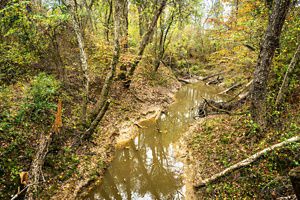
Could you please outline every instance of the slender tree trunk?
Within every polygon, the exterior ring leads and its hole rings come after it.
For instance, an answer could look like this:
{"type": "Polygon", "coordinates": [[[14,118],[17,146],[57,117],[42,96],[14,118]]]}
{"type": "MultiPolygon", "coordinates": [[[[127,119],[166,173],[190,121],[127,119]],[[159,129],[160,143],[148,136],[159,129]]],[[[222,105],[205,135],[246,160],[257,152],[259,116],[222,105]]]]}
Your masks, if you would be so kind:
{"type": "Polygon", "coordinates": [[[135,70],[142,58],[144,51],[150,40],[154,30],[157,23],[158,19],[166,5],[167,0],[163,0],[160,5],[158,9],[156,11],[153,17],[150,25],[147,31],[144,35],[140,44],[138,54],[134,61],[131,63],[129,72],[128,72],[125,83],[124,84],[125,87],[128,88],[130,87],[132,77],[134,74],[135,70]]]}
{"type": "Polygon", "coordinates": [[[166,42],[168,34],[172,25],[174,18],[174,14],[172,13],[167,23],[163,20],[161,21],[160,28],[160,32],[159,47],[157,57],[154,63],[154,71],[156,72],[158,69],[165,53],[166,46],[166,42]]]}
{"type": "Polygon", "coordinates": [[[86,132],[90,137],[103,117],[108,107],[108,97],[111,87],[113,79],[115,75],[116,69],[116,67],[119,61],[120,51],[120,27],[121,9],[121,5],[120,1],[116,1],[114,6],[115,10],[114,15],[114,38],[115,36],[114,43],[114,53],[111,62],[110,67],[110,71],[107,76],[101,91],[101,95],[94,109],[91,113],[89,118],[91,122],[87,131],[86,132]]]}
{"type": "Polygon", "coordinates": [[[262,43],[258,60],[254,74],[254,78],[251,96],[251,112],[253,120],[259,125],[261,129],[265,129],[267,125],[266,114],[267,111],[266,106],[266,101],[267,85],[269,73],[271,67],[271,63],[276,49],[278,46],[281,33],[282,29],[286,16],[288,12],[291,1],[289,0],[275,0],[275,4],[272,13],[270,17],[268,26],[262,43]]]}
{"type": "Polygon", "coordinates": [[[139,3],[137,7],[138,9],[138,14],[139,28],[139,32],[140,38],[142,38],[144,34],[144,30],[143,19],[143,11],[141,3],[140,4],[139,3]]]}
{"type": "Polygon", "coordinates": [[[300,58],[300,45],[298,45],[298,46],[290,64],[289,65],[284,77],[284,79],[281,86],[276,99],[275,106],[277,107],[282,101],[284,97],[287,92],[290,76],[291,76],[300,58]]]}
{"type": "Polygon", "coordinates": [[[89,69],[87,61],[87,57],[84,48],[86,47],[85,46],[82,34],[78,23],[73,5],[71,3],[72,15],[72,22],[73,28],[77,38],[78,46],[80,50],[81,70],[82,68],[84,83],[85,90],[84,93],[82,107],[82,114],[81,118],[82,124],[85,124],[86,122],[87,106],[88,102],[89,90],[89,85],[90,81],[88,73],[88,69],[89,69]]]}
{"type": "Polygon", "coordinates": [[[121,37],[121,44],[124,51],[125,52],[127,51],[128,45],[128,24],[129,26],[128,17],[128,0],[120,0],[122,5],[122,11],[121,9],[122,15],[122,16],[120,20],[121,37]]]}
{"type": "Polygon", "coordinates": [[[113,5],[112,0],[109,0],[107,1],[109,5],[108,11],[105,12],[107,12],[105,21],[104,25],[105,29],[105,33],[106,41],[109,42],[109,36],[110,26],[111,20],[113,9],[113,5]]]}

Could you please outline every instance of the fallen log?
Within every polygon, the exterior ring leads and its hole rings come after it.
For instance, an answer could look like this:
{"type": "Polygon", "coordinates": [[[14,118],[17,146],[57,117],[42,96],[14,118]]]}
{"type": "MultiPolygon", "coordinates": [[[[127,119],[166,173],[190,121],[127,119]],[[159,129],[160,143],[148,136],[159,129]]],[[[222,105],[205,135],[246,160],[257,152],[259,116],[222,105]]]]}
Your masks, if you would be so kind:
{"type": "Polygon", "coordinates": [[[227,89],[217,94],[225,94],[230,91],[233,90],[242,85],[241,83],[236,83],[234,84],[227,89]]]}
{"type": "Polygon", "coordinates": [[[230,111],[234,109],[238,108],[244,104],[245,104],[248,98],[250,93],[248,92],[243,93],[241,96],[240,96],[238,100],[234,101],[233,100],[235,99],[230,100],[226,102],[216,102],[212,100],[207,100],[208,103],[219,109],[221,109],[225,110],[230,111]]]}
{"type": "Polygon", "coordinates": [[[235,164],[228,168],[227,168],[221,172],[214,175],[209,178],[203,180],[199,183],[195,185],[194,184],[194,188],[198,188],[205,187],[205,186],[214,182],[220,178],[225,176],[239,169],[247,166],[251,164],[257,160],[261,157],[270,152],[276,149],[287,145],[291,143],[300,141],[300,136],[295,136],[280,143],[276,144],[261,151],[247,158],[242,161],[235,164]]]}
{"type": "Polygon", "coordinates": [[[208,79],[213,77],[218,76],[225,73],[225,71],[222,71],[211,75],[209,75],[201,79],[203,81],[207,80],[208,79]]]}
{"type": "Polygon", "coordinates": [[[215,84],[213,85],[220,83],[224,80],[224,77],[221,77],[219,76],[215,79],[207,82],[206,85],[208,85],[215,84]]]}
{"type": "Polygon", "coordinates": [[[191,82],[188,80],[180,78],[177,78],[177,80],[186,84],[190,84],[191,82]]]}
{"type": "Polygon", "coordinates": [[[54,124],[53,124],[52,128],[48,134],[41,134],[38,148],[34,158],[32,162],[31,167],[29,173],[29,180],[30,184],[27,187],[26,199],[31,200],[36,199],[34,194],[37,194],[38,190],[38,185],[37,183],[41,182],[40,179],[43,178],[43,182],[45,182],[42,170],[47,153],[48,155],[48,150],[52,141],[54,134],[59,134],[62,127],[62,104],[61,100],[58,101],[57,112],[55,118],[54,124]]]}

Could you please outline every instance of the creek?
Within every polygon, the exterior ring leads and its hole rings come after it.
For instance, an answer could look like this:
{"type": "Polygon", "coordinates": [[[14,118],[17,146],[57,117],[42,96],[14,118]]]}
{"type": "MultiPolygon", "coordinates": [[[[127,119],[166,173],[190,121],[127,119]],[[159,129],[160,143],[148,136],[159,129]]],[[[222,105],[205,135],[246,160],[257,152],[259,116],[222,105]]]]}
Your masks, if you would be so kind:
{"type": "Polygon", "coordinates": [[[185,194],[187,189],[183,174],[185,164],[177,153],[183,150],[179,142],[184,132],[186,132],[193,123],[197,114],[197,107],[200,105],[204,98],[218,101],[222,100],[222,96],[217,94],[221,91],[215,87],[206,85],[202,82],[197,83],[189,84],[182,87],[175,95],[175,102],[169,106],[167,110],[161,114],[157,120],[153,118],[140,123],[141,127],[138,135],[123,148],[116,150],[114,159],[107,170],[100,185],[96,185],[90,192],[87,199],[103,199],[107,200],[112,199],[120,200],[125,199],[141,199],[145,200],[156,199],[185,199],[185,194]]]}

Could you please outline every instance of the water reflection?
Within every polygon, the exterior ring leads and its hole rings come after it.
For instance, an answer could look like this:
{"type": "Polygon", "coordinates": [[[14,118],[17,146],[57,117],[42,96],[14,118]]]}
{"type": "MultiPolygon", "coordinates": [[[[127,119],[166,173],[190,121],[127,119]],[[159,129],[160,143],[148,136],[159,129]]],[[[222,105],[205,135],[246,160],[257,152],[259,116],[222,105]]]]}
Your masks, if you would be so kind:
{"type": "Polygon", "coordinates": [[[179,145],[175,142],[179,140],[182,133],[187,130],[197,112],[197,107],[202,101],[202,97],[209,99],[221,100],[221,96],[215,95],[219,92],[215,88],[207,86],[202,83],[196,83],[184,87],[175,95],[176,102],[169,107],[166,113],[163,113],[157,121],[153,119],[146,121],[141,124],[144,128],[140,130],[140,134],[123,149],[117,150],[115,158],[105,175],[102,184],[94,188],[88,198],[91,199],[114,199],[118,200],[125,199],[184,199],[184,195],[186,189],[181,176],[183,172],[183,163],[176,158],[175,153],[179,151],[179,145]]]}

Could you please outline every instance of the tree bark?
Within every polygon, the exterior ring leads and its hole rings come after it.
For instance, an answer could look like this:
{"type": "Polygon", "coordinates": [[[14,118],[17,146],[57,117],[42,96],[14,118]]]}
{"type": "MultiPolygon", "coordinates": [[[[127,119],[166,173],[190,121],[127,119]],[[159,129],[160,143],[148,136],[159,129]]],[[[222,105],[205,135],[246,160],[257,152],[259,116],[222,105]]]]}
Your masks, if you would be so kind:
{"type": "MultiPolygon", "coordinates": [[[[97,126],[100,121],[104,115],[107,109],[104,109],[105,111],[103,115],[99,121],[99,116],[103,110],[103,109],[107,104],[109,94],[114,76],[116,71],[116,67],[119,61],[120,53],[120,24],[121,10],[121,6],[122,6],[120,1],[116,1],[114,6],[115,10],[114,15],[114,38],[115,36],[114,43],[114,53],[111,62],[110,67],[110,71],[107,75],[104,84],[102,88],[100,97],[94,109],[91,113],[89,118],[91,123],[89,125],[90,129],[89,132],[94,131],[96,127],[92,129],[91,130],[91,126],[95,126],[93,124],[97,126]]],[[[92,135],[92,133],[89,134],[92,135]]]]}
{"type": "Polygon", "coordinates": [[[121,13],[122,13],[120,21],[121,37],[121,45],[125,53],[127,51],[128,47],[128,25],[129,27],[128,16],[128,0],[120,0],[121,2],[122,7],[121,13]]]}
{"type": "Polygon", "coordinates": [[[295,193],[297,197],[297,199],[300,199],[300,167],[297,167],[293,169],[289,172],[289,176],[291,180],[294,190],[295,193]]]}
{"type": "Polygon", "coordinates": [[[108,11],[106,11],[105,24],[104,22],[105,31],[104,31],[105,33],[106,41],[109,42],[109,34],[110,28],[111,18],[113,10],[113,5],[112,0],[107,0],[107,1],[109,5],[108,11]]]}
{"type": "Polygon", "coordinates": [[[84,40],[82,35],[82,31],[79,25],[77,14],[76,5],[75,5],[73,0],[68,0],[67,2],[66,0],[68,7],[69,5],[69,11],[71,14],[72,20],[72,24],[74,31],[75,32],[78,44],[78,47],[80,51],[81,69],[83,74],[84,90],[83,100],[82,104],[82,108],[81,123],[84,124],[86,123],[87,108],[89,92],[89,87],[90,81],[88,72],[89,68],[87,61],[87,56],[84,49],[85,49],[85,45],[84,40]]]}
{"type": "Polygon", "coordinates": [[[297,49],[294,55],[290,64],[289,65],[284,77],[284,79],[278,93],[275,104],[276,107],[281,103],[284,97],[287,92],[290,76],[291,76],[300,58],[300,45],[298,45],[297,49]]]}
{"type": "Polygon", "coordinates": [[[267,125],[266,114],[267,111],[266,106],[266,98],[268,77],[269,75],[271,63],[276,49],[279,45],[279,40],[284,22],[288,12],[291,1],[289,0],[275,0],[275,4],[272,13],[270,17],[268,26],[262,43],[258,60],[254,74],[254,79],[251,91],[251,114],[254,121],[260,126],[261,130],[265,129],[267,125]]]}
{"type": "Polygon", "coordinates": [[[132,76],[133,76],[136,69],[136,68],[141,60],[145,49],[146,47],[149,43],[154,30],[157,23],[158,19],[166,5],[167,0],[162,0],[162,1],[159,7],[156,11],[153,17],[149,27],[147,31],[144,35],[140,44],[138,54],[134,61],[130,64],[130,69],[127,75],[126,80],[123,85],[127,88],[129,88],[131,83],[132,76]]]}
{"type": "Polygon", "coordinates": [[[139,29],[139,34],[141,39],[144,34],[144,30],[143,19],[143,13],[142,13],[143,11],[141,3],[140,3],[137,5],[138,13],[139,29]]]}
{"type": "Polygon", "coordinates": [[[300,141],[300,136],[295,136],[280,143],[276,144],[261,151],[247,158],[240,162],[235,164],[221,172],[214,175],[209,178],[202,180],[201,183],[195,185],[194,187],[197,188],[203,187],[219,179],[220,178],[225,176],[241,168],[249,165],[257,160],[261,157],[272,151],[276,149],[287,145],[291,143],[300,141]]]}

